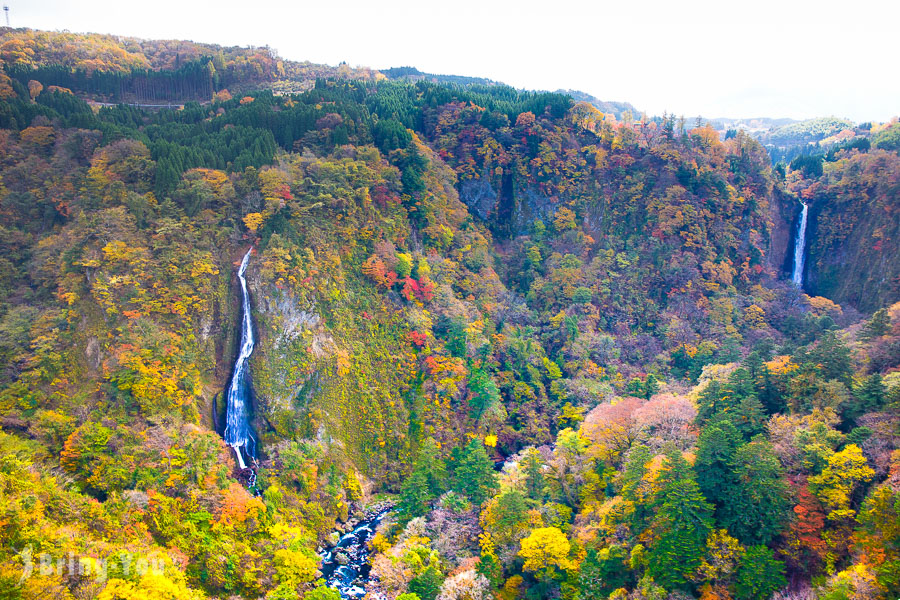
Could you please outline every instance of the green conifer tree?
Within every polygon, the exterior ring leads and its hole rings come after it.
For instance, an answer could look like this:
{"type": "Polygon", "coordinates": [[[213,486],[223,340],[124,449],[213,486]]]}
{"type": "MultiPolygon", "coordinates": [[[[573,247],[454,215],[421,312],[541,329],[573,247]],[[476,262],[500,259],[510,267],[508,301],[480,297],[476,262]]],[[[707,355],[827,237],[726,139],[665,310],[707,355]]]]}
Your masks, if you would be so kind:
{"type": "Polygon", "coordinates": [[[740,561],[737,571],[735,583],[735,599],[740,600],[767,600],[778,590],[786,586],[787,582],[784,576],[784,564],[774,558],[773,551],[763,545],[749,547],[740,561]]]}
{"type": "Polygon", "coordinates": [[[782,467],[770,444],[763,440],[755,440],[736,449],[730,463],[729,483],[723,489],[722,502],[716,513],[719,522],[723,525],[744,544],[766,544],[779,533],[789,518],[790,501],[782,467]]]}
{"type": "Polygon", "coordinates": [[[731,464],[735,451],[743,442],[741,435],[729,420],[709,425],[703,429],[699,438],[694,468],[696,473],[696,479],[701,491],[708,500],[717,506],[721,505],[727,488],[731,482],[731,464]]]}
{"type": "Polygon", "coordinates": [[[667,461],[672,479],[664,484],[663,501],[650,526],[650,530],[656,541],[647,551],[648,573],[656,582],[668,589],[689,589],[692,575],[701,564],[706,554],[706,540],[713,527],[713,508],[703,496],[690,470],[685,468],[673,455],[667,461]],[[682,478],[676,480],[675,476],[682,474],[682,478]]]}
{"type": "Polygon", "coordinates": [[[409,582],[408,589],[410,593],[415,595],[422,600],[435,600],[440,591],[444,578],[438,568],[434,565],[429,565],[423,572],[416,576],[409,582]]]}
{"type": "Polygon", "coordinates": [[[445,491],[446,479],[446,468],[443,461],[440,457],[438,444],[430,437],[423,444],[409,477],[405,479],[401,487],[398,509],[403,518],[410,519],[425,513],[433,500],[445,491]]]}
{"type": "Polygon", "coordinates": [[[483,442],[480,438],[473,438],[463,451],[458,465],[454,474],[454,490],[466,497],[477,506],[483,503],[496,489],[497,485],[494,467],[485,450],[483,442]]]}

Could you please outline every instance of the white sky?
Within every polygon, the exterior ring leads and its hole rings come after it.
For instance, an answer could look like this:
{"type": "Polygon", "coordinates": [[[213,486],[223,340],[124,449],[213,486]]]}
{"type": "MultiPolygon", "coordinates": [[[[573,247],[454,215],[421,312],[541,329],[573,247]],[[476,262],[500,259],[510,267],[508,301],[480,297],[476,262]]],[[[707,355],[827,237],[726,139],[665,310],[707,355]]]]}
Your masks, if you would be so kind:
{"type": "Polygon", "coordinates": [[[899,4],[898,0],[692,0],[686,1],[642,0],[590,1],[424,0],[299,0],[280,2],[269,0],[200,2],[164,0],[2,0],[9,5],[12,27],[109,33],[149,38],[184,39],[228,45],[270,45],[286,58],[332,64],[342,61],[377,68],[412,65],[426,72],[486,77],[527,89],[579,89],[605,100],[628,101],[647,113],[708,117],[809,117],[833,115],[858,120],[885,120],[900,113],[900,79],[897,75],[899,4]]]}

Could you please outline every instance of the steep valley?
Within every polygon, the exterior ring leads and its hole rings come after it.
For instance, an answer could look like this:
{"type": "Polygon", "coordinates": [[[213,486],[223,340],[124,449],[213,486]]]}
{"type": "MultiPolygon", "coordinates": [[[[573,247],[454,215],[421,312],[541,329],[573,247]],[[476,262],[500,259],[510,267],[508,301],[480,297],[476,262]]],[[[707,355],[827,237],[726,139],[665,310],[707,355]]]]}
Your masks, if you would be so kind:
{"type": "Polygon", "coordinates": [[[256,49],[4,29],[0,41],[0,598],[339,600],[345,596],[407,600],[504,599],[631,600],[886,599],[900,594],[900,482],[900,158],[877,141],[898,124],[870,127],[872,143],[834,147],[829,154],[774,166],[763,145],[741,131],[723,135],[703,122],[609,114],[565,94],[523,91],[490,82],[388,79],[371,70],[292,63],[256,49]],[[178,110],[87,103],[172,96],[186,89],[178,110]],[[808,215],[802,287],[791,280],[800,215],[808,215]],[[97,47],[111,64],[94,69],[97,47]]]}

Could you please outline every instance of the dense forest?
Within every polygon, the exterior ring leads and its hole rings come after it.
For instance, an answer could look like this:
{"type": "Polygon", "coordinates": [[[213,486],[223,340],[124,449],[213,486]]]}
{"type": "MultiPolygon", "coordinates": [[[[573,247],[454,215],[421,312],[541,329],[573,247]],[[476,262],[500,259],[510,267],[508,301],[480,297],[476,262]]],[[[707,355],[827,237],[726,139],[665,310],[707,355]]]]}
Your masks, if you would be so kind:
{"type": "Polygon", "coordinates": [[[607,114],[566,94],[521,91],[491,82],[389,79],[369,71],[285,63],[267,51],[4,29],[0,49],[0,598],[341,600],[321,577],[319,550],[340,544],[338,525],[357,522],[375,507],[393,506],[371,537],[367,597],[406,600],[690,600],[888,600],[900,592],[900,125],[878,124],[819,153],[774,166],[764,146],[741,131],[723,136],[704,122],[607,114]],[[258,462],[250,480],[223,439],[226,389],[240,342],[240,294],[236,266],[251,247],[247,278],[257,341],[250,362],[258,462]],[[803,288],[789,281],[801,202],[811,207],[803,288]],[[127,90],[139,98],[179,101],[176,110],[86,102],[127,90]]]}

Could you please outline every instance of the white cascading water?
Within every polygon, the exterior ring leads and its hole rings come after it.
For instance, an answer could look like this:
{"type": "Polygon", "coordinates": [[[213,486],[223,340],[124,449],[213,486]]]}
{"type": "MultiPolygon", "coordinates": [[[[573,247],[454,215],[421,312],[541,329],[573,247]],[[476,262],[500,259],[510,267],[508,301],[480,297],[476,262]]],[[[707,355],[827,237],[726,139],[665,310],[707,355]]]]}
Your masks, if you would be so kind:
{"type": "Polygon", "coordinates": [[[240,469],[247,467],[244,457],[244,452],[250,460],[255,458],[254,441],[250,430],[248,409],[250,401],[250,393],[248,376],[248,360],[254,348],[254,338],[250,308],[250,301],[245,274],[252,251],[252,247],[244,256],[238,271],[242,294],[242,320],[240,352],[234,366],[230,386],[227,393],[227,412],[224,436],[226,443],[234,449],[240,469]]]}
{"type": "Polygon", "coordinates": [[[805,252],[806,234],[808,214],[808,204],[802,203],[802,208],[797,236],[795,240],[792,279],[793,283],[798,287],[802,287],[805,262],[805,252]]]}

